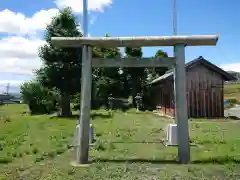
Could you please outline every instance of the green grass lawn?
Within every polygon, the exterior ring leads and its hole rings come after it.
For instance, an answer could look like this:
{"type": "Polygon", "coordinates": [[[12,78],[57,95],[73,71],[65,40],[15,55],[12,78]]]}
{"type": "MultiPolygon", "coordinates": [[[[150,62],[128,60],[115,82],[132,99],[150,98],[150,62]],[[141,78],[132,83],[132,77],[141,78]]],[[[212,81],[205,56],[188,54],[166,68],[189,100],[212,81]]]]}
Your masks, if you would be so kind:
{"type": "Polygon", "coordinates": [[[29,116],[26,106],[20,105],[9,105],[0,107],[1,112],[0,127],[0,180],[10,180],[21,179],[28,180],[33,179],[50,180],[54,179],[58,180],[85,179],[98,180],[102,179],[107,180],[127,179],[131,180],[138,179],[167,179],[195,179],[208,180],[217,179],[221,180],[230,179],[240,179],[240,121],[220,120],[194,120],[190,121],[190,129],[191,143],[194,144],[191,148],[191,157],[192,163],[188,165],[180,165],[176,163],[177,159],[177,151],[176,147],[165,147],[161,141],[165,136],[165,126],[173,120],[167,119],[154,115],[150,112],[136,114],[133,109],[125,113],[119,112],[114,112],[114,117],[109,117],[107,112],[103,110],[95,111],[92,122],[94,127],[97,140],[95,144],[90,148],[90,157],[93,163],[88,167],[73,167],[69,164],[74,158],[74,150],[70,146],[75,129],[76,119],[70,119],[58,118],[45,115],[33,116],[29,116]]]}
{"type": "Polygon", "coordinates": [[[224,95],[225,99],[235,99],[239,101],[240,103],[240,84],[228,84],[224,86],[224,95]]]}

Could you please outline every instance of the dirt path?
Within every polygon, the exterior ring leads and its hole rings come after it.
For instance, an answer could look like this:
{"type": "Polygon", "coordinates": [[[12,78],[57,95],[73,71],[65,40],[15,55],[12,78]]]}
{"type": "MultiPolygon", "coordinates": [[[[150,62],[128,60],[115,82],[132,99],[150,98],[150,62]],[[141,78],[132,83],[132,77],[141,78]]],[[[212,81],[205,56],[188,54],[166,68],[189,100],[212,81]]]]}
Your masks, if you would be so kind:
{"type": "Polygon", "coordinates": [[[234,116],[240,118],[240,105],[237,106],[229,109],[228,109],[224,111],[225,117],[234,116]]]}

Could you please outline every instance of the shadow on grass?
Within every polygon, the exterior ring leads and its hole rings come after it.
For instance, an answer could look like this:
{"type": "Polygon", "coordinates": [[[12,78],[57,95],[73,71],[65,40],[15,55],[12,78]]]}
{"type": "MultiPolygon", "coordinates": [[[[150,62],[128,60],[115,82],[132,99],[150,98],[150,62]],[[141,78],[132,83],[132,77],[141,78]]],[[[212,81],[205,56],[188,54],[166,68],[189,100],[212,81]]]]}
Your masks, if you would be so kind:
{"type": "Polygon", "coordinates": [[[238,164],[240,163],[240,159],[234,159],[234,157],[230,157],[226,156],[227,157],[218,157],[210,158],[199,160],[195,160],[190,163],[195,164],[230,164],[228,163],[238,164]]]}
{"type": "Polygon", "coordinates": [[[113,118],[114,114],[111,115],[110,113],[105,114],[101,113],[92,113],[91,116],[92,119],[97,118],[113,118]]]}
{"type": "Polygon", "coordinates": [[[189,121],[201,122],[204,121],[209,120],[209,122],[214,121],[216,121],[221,120],[218,122],[223,122],[227,120],[240,120],[240,117],[234,116],[226,116],[224,117],[210,117],[206,118],[196,117],[190,118],[189,121]]]}
{"type": "MultiPolygon", "coordinates": [[[[73,114],[70,116],[64,116],[53,114],[55,115],[53,115],[50,117],[51,119],[56,118],[64,118],[73,119],[75,120],[81,117],[80,116],[79,114],[73,114]]],[[[114,115],[99,113],[92,113],[91,116],[92,119],[99,118],[112,118],[113,116],[114,115]]]]}
{"type": "Polygon", "coordinates": [[[149,159],[143,159],[139,158],[138,160],[138,158],[130,159],[131,158],[127,159],[128,158],[124,159],[115,159],[99,158],[95,158],[97,159],[93,159],[92,162],[97,162],[114,163],[143,163],[160,164],[176,164],[180,163],[176,160],[161,160],[155,159],[157,160],[149,159]]]}
{"type": "Polygon", "coordinates": [[[59,118],[63,118],[74,119],[74,120],[79,118],[79,114],[73,114],[69,116],[64,116],[56,114],[53,114],[50,118],[50,119],[59,118]]]}
{"type": "Polygon", "coordinates": [[[230,120],[240,120],[240,118],[236,116],[228,116],[226,117],[225,118],[225,119],[230,120]]]}
{"type": "MultiPolygon", "coordinates": [[[[156,140],[152,141],[127,141],[129,142],[125,141],[111,141],[108,143],[119,144],[163,144],[161,145],[166,146],[166,141],[162,140],[156,140]]],[[[190,146],[193,147],[198,147],[198,145],[194,143],[190,143],[190,146]]],[[[179,147],[176,145],[169,145],[171,146],[167,146],[170,147],[179,147]]]]}
{"type": "Polygon", "coordinates": [[[111,143],[118,144],[161,144],[165,146],[164,141],[163,140],[159,140],[157,141],[128,141],[130,142],[122,141],[111,141],[111,143]]]}
{"type": "MultiPolygon", "coordinates": [[[[117,159],[98,158],[97,158],[95,159],[93,159],[92,162],[97,162],[114,163],[142,163],[159,164],[182,164],[177,160],[173,160],[155,159],[151,159],[135,158],[117,159]]],[[[212,158],[200,160],[191,161],[189,164],[200,164],[198,165],[205,164],[222,164],[220,165],[232,163],[235,164],[239,164],[240,162],[240,160],[232,159],[226,158],[228,159],[223,158],[219,158],[215,157],[217,158],[212,158]]]]}

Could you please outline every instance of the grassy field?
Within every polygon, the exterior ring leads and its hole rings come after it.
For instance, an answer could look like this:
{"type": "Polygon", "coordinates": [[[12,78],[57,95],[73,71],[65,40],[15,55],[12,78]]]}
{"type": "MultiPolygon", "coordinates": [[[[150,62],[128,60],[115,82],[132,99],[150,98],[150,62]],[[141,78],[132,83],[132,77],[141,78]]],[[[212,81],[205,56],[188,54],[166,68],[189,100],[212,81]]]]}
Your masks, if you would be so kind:
{"type": "Polygon", "coordinates": [[[239,101],[240,103],[240,84],[228,84],[226,85],[225,85],[224,89],[224,93],[225,99],[235,99],[239,101]]]}
{"type": "Polygon", "coordinates": [[[177,159],[177,151],[176,147],[165,147],[161,141],[165,136],[164,128],[171,120],[156,116],[149,112],[136,114],[133,110],[123,113],[115,111],[113,117],[109,117],[107,112],[103,110],[99,111],[93,112],[93,124],[97,138],[96,142],[91,148],[90,155],[93,163],[88,167],[73,168],[70,163],[74,158],[74,150],[70,146],[75,128],[76,122],[76,118],[68,119],[52,117],[47,115],[35,116],[30,116],[27,112],[27,107],[22,105],[10,105],[1,107],[0,132],[0,180],[15,180],[19,179],[28,180],[32,179],[50,180],[54,179],[58,180],[85,179],[98,180],[103,179],[108,180],[127,179],[131,180],[138,179],[144,180],[151,179],[153,180],[158,179],[164,180],[177,179],[207,180],[240,179],[240,136],[239,132],[240,126],[240,121],[220,120],[194,120],[190,121],[191,151],[191,157],[192,163],[188,165],[180,165],[176,163],[177,159]]]}

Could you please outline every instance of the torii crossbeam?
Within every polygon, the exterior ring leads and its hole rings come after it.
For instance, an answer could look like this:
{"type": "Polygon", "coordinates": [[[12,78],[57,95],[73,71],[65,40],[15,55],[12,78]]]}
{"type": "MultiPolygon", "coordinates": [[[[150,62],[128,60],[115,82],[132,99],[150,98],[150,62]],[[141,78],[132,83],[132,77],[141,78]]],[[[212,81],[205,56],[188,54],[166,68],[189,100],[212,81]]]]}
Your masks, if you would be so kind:
{"type": "Polygon", "coordinates": [[[189,135],[187,106],[185,80],[185,46],[215,46],[218,40],[218,35],[194,35],[192,36],[161,36],[139,37],[53,37],[52,42],[55,46],[64,47],[83,48],[83,50],[87,56],[83,56],[83,70],[84,72],[81,96],[81,102],[80,133],[79,144],[77,154],[77,163],[82,164],[88,163],[89,137],[90,118],[91,84],[91,78],[92,74],[91,70],[92,66],[97,67],[115,67],[119,66],[130,67],[152,67],[161,66],[175,67],[174,76],[175,98],[176,116],[178,140],[178,155],[180,163],[188,163],[190,159],[189,135]],[[128,59],[120,60],[119,58],[115,59],[92,59],[92,47],[145,47],[148,46],[174,46],[174,57],[153,59],[140,59],[128,59]]]}

